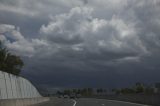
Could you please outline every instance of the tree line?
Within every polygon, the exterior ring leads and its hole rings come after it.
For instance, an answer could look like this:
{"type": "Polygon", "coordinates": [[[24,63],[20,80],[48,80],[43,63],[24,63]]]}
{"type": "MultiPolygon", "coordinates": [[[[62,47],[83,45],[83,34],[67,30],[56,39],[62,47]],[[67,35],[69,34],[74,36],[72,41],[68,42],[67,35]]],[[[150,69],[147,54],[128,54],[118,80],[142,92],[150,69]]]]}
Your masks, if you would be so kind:
{"type": "Polygon", "coordinates": [[[125,94],[123,95],[128,94],[154,94],[154,88],[150,86],[146,86],[142,83],[138,83],[140,82],[136,83],[133,87],[122,88],[118,89],[113,89],[109,90],[109,89],[98,88],[94,89],[96,88],[90,88],[74,89],[66,89],[62,91],[57,91],[57,93],[55,94],[60,95],[66,95],[77,94],[81,94],[83,96],[93,96],[100,95],[98,96],[103,95],[107,95],[114,94],[112,95],[116,94],[114,95],[125,94]]]}
{"type": "Polygon", "coordinates": [[[139,82],[137,83],[132,87],[126,88],[116,89],[112,89],[112,93],[113,92],[116,94],[154,94],[154,88],[150,86],[146,86],[142,83],[139,82]]]}
{"type": "Polygon", "coordinates": [[[57,91],[57,93],[55,94],[60,95],[68,95],[75,94],[79,94],[83,96],[92,96],[96,94],[102,94],[107,92],[107,90],[105,89],[99,88],[95,89],[91,88],[85,88],[81,89],[66,89],[62,91],[57,91]]]}

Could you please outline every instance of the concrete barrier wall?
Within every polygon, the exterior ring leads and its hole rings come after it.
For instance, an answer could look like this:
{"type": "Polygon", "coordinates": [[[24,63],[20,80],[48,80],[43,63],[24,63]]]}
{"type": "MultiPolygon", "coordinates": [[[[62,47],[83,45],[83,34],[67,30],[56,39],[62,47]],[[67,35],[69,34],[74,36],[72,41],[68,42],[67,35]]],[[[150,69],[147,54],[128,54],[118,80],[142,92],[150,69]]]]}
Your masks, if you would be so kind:
{"type": "Polygon", "coordinates": [[[35,87],[27,80],[21,77],[20,77],[10,74],[0,71],[0,100],[5,99],[16,99],[21,98],[19,99],[26,98],[34,98],[41,97],[41,96],[35,87]]]}
{"type": "Polygon", "coordinates": [[[39,103],[46,101],[50,100],[48,99],[50,98],[45,98],[41,96],[37,90],[32,84],[31,82],[21,77],[20,77],[10,74],[0,71],[0,106],[26,106],[39,103]]]}

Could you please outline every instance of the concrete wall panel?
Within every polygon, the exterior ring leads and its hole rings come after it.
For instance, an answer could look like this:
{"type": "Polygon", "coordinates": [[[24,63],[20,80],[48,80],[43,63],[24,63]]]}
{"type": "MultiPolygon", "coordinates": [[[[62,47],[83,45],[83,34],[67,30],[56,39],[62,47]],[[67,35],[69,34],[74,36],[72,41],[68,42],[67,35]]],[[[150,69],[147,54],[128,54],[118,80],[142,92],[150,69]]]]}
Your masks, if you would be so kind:
{"type": "Polygon", "coordinates": [[[0,89],[5,89],[6,88],[6,84],[4,79],[0,79],[0,89]]]}
{"type": "Polygon", "coordinates": [[[14,76],[12,76],[12,80],[11,81],[13,94],[13,98],[17,98],[19,96],[17,96],[16,83],[16,77],[14,76]]]}
{"type": "Polygon", "coordinates": [[[1,98],[0,99],[7,99],[9,97],[5,94],[7,93],[6,89],[2,89],[0,90],[1,94],[1,98]]]}
{"type": "Polygon", "coordinates": [[[4,79],[4,75],[3,72],[0,71],[0,79],[4,79]]]}

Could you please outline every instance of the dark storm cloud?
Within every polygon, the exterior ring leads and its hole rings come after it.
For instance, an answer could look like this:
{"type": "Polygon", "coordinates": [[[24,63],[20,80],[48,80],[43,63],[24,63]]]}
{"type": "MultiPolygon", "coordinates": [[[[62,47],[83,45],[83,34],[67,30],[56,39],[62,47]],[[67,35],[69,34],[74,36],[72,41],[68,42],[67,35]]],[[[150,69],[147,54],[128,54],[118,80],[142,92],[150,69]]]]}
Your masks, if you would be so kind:
{"type": "Polygon", "coordinates": [[[160,49],[159,51],[160,43],[160,30],[159,32],[160,24],[160,2],[157,0],[133,0],[135,1],[129,0],[73,0],[69,1],[63,0],[45,0],[47,1],[39,0],[15,0],[17,1],[9,0],[0,1],[0,38],[6,47],[8,47],[12,52],[22,56],[25,62],[24,70],[22,74],[24,75],[39,85],[45,85],[59,87],[72,87],[89,86],[94,87],[98,86],[103,87],[110,86],[114,87],[126,85],[139,81],[151,83],[160,80],[158,76],[160,73],[158,70],[160,55],[159,57],[160,49]]]}
{"type": "Polygon", "coordinates": [[[81,0],[84,4],[88,4],[88,0],[81,0]]]}
{"type": "Polygon", "coordinates": [[[0,16],[0,23],[3,24],[7,24],[14,25],[20,27],[21,33],[23,33],[24,36],[28,38],[31,37],[36,37],[37,39],[38,31],[40,29],[41,25],[45,23],[47,24],[47,19],[41,18],[40,16],[37,20],[37,17],[27,17],[23,15],[19,14],[11,13],[13,12],[4,11],[0,11],[1,15],[0,16]]]}

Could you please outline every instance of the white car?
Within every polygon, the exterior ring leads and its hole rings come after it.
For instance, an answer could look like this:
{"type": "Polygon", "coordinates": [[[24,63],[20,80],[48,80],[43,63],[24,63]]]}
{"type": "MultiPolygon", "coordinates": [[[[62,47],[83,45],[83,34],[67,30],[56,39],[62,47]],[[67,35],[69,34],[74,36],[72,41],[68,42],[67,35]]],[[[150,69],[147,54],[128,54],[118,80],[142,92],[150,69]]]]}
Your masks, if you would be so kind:
{"type": "Polygon", "coordinates": [[[67,95],[62,96],[65,98],[69,98],[69,96],[67,95]]]}

